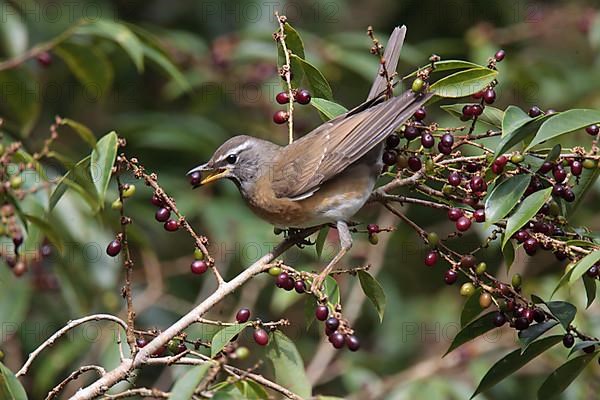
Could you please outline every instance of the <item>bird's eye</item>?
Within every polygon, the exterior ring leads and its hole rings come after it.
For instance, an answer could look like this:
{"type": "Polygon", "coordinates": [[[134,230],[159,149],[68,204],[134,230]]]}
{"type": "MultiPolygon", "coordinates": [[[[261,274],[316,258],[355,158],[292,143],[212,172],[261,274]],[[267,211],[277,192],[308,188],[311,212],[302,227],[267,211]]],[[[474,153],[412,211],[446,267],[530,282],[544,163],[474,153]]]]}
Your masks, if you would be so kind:
{"type": "Polygon", "coordinates": [[[230,164],[235,164],[237,160],[237,156],[235,154],[231,154],[227,156],[226,161],[230,164]]]}

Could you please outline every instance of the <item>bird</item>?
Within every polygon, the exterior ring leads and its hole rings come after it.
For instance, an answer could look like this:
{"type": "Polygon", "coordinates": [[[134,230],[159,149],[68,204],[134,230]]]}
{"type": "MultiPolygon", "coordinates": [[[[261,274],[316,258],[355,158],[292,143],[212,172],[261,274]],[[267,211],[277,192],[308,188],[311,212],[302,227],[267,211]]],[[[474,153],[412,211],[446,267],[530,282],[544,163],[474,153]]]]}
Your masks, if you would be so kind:
{"type": "Polygon", "coordinates": [[[320,293],[323,281],[352,246],[352,238],[348,224],[350,220],[367,202],[383,169],[382,157],[385,139],[407,120],[431,97],[432,93],[418,93],[408,90],[399,96],[390,96],[389,77],[383,71],[383,64],[388,71],[395,72],[406,33],[406,26],[394,28],[383,55],[385,63],[380,65],[366,101],[347,112],[324,123],[292,143],[285,146],[247,135],[233,136],[219,147],[207,162],[190,170],[188,174],[207,174],[197,187],[222,179],[228,179],[234,182],[248,206],[258,216],[276,227],[284,229],[301,229],[315,227],[326,224],[334,224],[339,236],[340,250],[313,281],[310,288],[313,293],[320,293]]]}

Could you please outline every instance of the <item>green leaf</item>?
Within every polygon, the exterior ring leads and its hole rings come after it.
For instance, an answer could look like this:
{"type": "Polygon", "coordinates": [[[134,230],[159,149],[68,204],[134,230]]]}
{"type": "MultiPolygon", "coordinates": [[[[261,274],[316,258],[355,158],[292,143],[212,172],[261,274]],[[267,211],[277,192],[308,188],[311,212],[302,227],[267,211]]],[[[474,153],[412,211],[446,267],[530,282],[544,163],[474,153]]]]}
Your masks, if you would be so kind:
{"type": "Polygon", "coordinates": [[[76,121],[67,118],[63,118],[60,122],[60,126],[61,125],[67,126],[71,128],[86,142],[93,148],[96,144],[96,139],[94,135],[90,129],[86,126],[76,121]]]}
{"type": "Polygon", "coordinates": [[[472,340],[497,327],[493,323],[495,312],[490,312],[483,315],[471,322],[461,329],[453,340],[450,346],[444,355],[445,356],[463,344],[472,340]]]}
{"type": "Polygon", "coordinates": [[[548,188],[536,192],[525,198],[521,203],[516,211],[508,218],[505,234],[502,245],[503,247],[512,236],[532,218],[533,218],[550,197],[551,195],[552,188],[548,188]]]}
{"type": "Polygon", "coordinates": [[[51,195],[49,201],[49,210],[52,210],[66,191],[70,188],[77,192],[82,199],[86,201],[92,210],[96,210],[100,208],[96,191],[91,175],[90,168],[91,156],[87,156],[71,168],[59,181],[51,195]]]}
{"type": "Polygon", "coordinates": [[[571,285],[578,280],[588,271],[590,267],[597,263],[600,259],[600,250],[596,250],[589,254],[588,254],[577,262],[573,268],[569,278],[569,285],[571,285]]]}
{"type": "Polygon", "coordinates": [[[3,92],[2,101],[0,101],[0,110],[2,110],[6,126],[20,132],[21,136],[26,138],[30,134],[38,118],[40,111],[40,101],[42,97],[39,90],[40,86],[28,68],[24,67],[0,71],[0,86],[3,92]]]}
{"type": "Polygon", "coordinates": [[[548,320],[543,322],[534,324],[530,326],[526,329],[519,332],[518,335],[523,351],[535,340],[539,337],[558,324],[558,322],[554,320],[548,320]]]}
{"type": "Polygon", "coordinates": [[[106,57],[96,46],[82,45],[69,42],[64,42],[57,46],[54,50],[58,56],[62,58],[65,63],[79,81],[89,96],[96,98],[100,98],[106,95],[113,81],[113,69],[110,63],[106,57]]]}
{"type": "Polygon", "coordinates": [[[543,142],[577,130],[582,129],[590,125],[600,123],[600,111],[588,109],[574,109],[559,113],[552,118],[548,120],[542,125],[534,138],[527,148],[529,149],[543,142]]]}
{"type": "Polygon", "coordinates": [[[171,390],[170,400],[188,400],[192,399],[196,389],[210,368],[210,363],[206,362],[205,364],[195,366],[190,369],[180,378],[175,382],[171,390]]]}
{"type": "Polygon", "coordinates": [[[503,258],[507,269],[507,273],[511,271],[510,270],[514,261],[515,257],[515,251],[513,243],[510,240],[506,242],[506,245],[502,248],[503,258]]]}
{"type": "Polygon", "coordinates": [[[477,316],[481,313],[482,309],[479,303],[479,299],[481,292],[481,288],[477,288],[473,295],[469,296],[464,305],[461,314],[461,328],[463,328],[477,316]]]}
{"type": "Polygon", "coordinates": [[[568,361],[557,369],[547,378],[539,389],[537,395],[540,400],[544,400],[556,397],[564,391],[580,374],[583,370],[594,358],[597,355],[593,353],[579,356],[568,361]]]}
{"type": "MultiPolygon", "coordinates": [[[[486,106],[481,116],[478,117],[478,121],[483,122],[489,125],[500,128],[501,127],[504,114],[504,111],[494,107],[486,106]]],[[[473,103],[459,103],[461,104],[443,105],[442,104],[441,108],[452,115],[458,118],[462,117],[462,110],[464,106],[473,103]]]]}
{"type": "Polygon", "coordinates": [[[581,351],[585,348],[591,346],[597,346],[600,342],[600,341],[592,340],[587,340],[585,341],[580,341],[572,347],[569,353],[568,357],[572,357],[571,356],[579,351],[581,351]]]}
{"type": "MultiPolygon", "coordinates": [[[[452,70],[463,69],[486,68],[482,66],[471,62],[459,60],[443,60],[435,63],[435,69],[431,72],[440,72],[452,70]]],[[[415,76],[420,71],[431,66],[431,64],[428,64],[409,74],[402,78],[405,79],[415,76]]]]}
{"type": "Polygon", "coordinates": [[[555,316],[560,322],[567,331],[570,325],[573,320],[575,316],[577,311],[576,307],[572,304],[567,302],[561,301],[551,301],[545,303],[549,310],[551,314],[555,316]]]}
{"type": "MultiPolygon", "coordinates": [[[[502,139],[498,144],[495,151],[495,158],[507,152],[519,143],[524,141],[536,132],[543,123],[546,120],[554,116],[554,114],[548,115],[544,115],[534,118],[527,117],[527,121],[522,121],[518,120],[518,116],[507,117],[507,114],[511,108],[510,106],[505,113],[503,124],[503,126],[507,126],[507,131],[503,130],[502,139]],[[512,119],[504,124],[504,122],[508,118],[512,119]]],[[[513,106],[512,113],[514,114],[522,111],[521,110],[513,106]]]]}
{"type": "Polygon", "coordinates": [[[527,174],[518,174],[507,179],[494,187],[492,191],[487,197],[485,204],[486,227],[500,220],[510,213],[519,202],[526,190],[531,180],[531,176],[527,174]]]}
{"type": "Polygon", "coordinates": [[[509,105],[505,111],[503,120],[502,121],[502,137],[508,136],[512,135],[515,131],[533,120],[530,116],[518,107],[513,105],[509,105]]]}
{"type": "Polygon", "coordinates": [[[228,325],[222,328],[214,334],[211,340],[211,358],[213,358],[230,342],[233,337],[237,335],[245,329],[251,323],[246,323],[242,324],[228,325]]]}
{"type": "Polygon", "coordinates": [[[27,50],[28,44],[28,35],[27,28],[24,21],[19,12],[7,1],[0,1],[0,6],[2,10],[2,23],[0,23],[0,52],[3,56],[14,57],[23,53],[27,50]]]}
{"type": "Polygon", "coordinates": [[[569,268],[569,266],[567,266],[566,271],[561,278],[552,292],[550,298],[552,298],[557,291],[562,287],[567,284],[571,275],[573,271],[573,268],[569,268]]]}
{"type": "Polygon", "coordinates": [[[316,299],[312,296],[304,296],[305,298],[304,309],[304,313],[306,329],[308,331],[310,327],[315,319],[315,310],[317,306],[317,304],[316,299]]]}
{"type": "Polygon", "coordinates": [[[312,386],[305,372],[303,361],[296,347],[292,341],[280,331],[274,331],[268,345],[266,355],[273,367],[275,378],[275,382],[287,388],[299,396],[306,398],[310,397],[312,393],[312,386]]]}
{"type": "Polygon", "coordinates": [[[300,62],[310,86],[312,93],[315,97],[323,98],[328,100],[333,101],[333,97],[332,90],[328,82],[321,72],[317,68],[307,61],[293,54],[292,54],[290,59],[296,60],[300,62]]]}
{"type": "Polygon", "coordinates": [[[325,294],[330,302],[333,304],[338,304],[340,301],[340,296],[339,287],[335,278],[329,275],[324,281],[323,285],[325,294]]]}
{"type": "Polygon", "coordinates": [[[488,86],[495,78],[498,72],[487,68],[479,67],[457,72],[441,79],[434,83],[430,88],[438,96],[445,98],[457,98],[469,96],[482,90],[488,86]]]}
{"type": "Polygon", "coordinates": [[[128,28],[123,24],[105,19],[100,20],[78,27],[75,31],[76,34],[87,35],[92,35],[102,37],[113,41],[120,45],[130,57],[134,63],[138,71],[143,71],[143,63],[144,53],[142,44],[138,37],[128,28]]]}
{"type": "Polygon", "coordinates": [[[143,48],[145,56],[152,61],[157,65],[166,73],[167,73],[180,88],[184,92],[190,91],[191,87],[188,81],[185,77],[180,71],[171,61],[166,55],[154,48],[147,44],[143,44],[143,48]]]}
{"type": "Polygon", "coordinates": [[[535,358],[558,343],[562,341],[562,335],[553,335],[555,336],[546,337],[532,343],[528,347],[523,353],[518,349],[508,354],[493,365],[483,377],[471,398],[489,389],[521,368],[535,358]]]}
{"type": "Polygon", "coordinates": [[[24,216],[28,221],[36,226],[41,230],[44,235],[57,249],[61,254],[64,253],[64,245],[63,241],[61,237],[50,223],[36,216],[28,214],[24,214],[24,216]]]}
{"type": "Polygon", "coordinates": [[[288,49],[294,54],[303,59],[306,59],[305,54],[304,45],[302,40],[299,34],[290,24],[286,22],[284,26],[285,41],[288,49]]]}
{"type": "Polygon", "coordinates": [[[358,273],[359,280],[362,290],[372,303],[377,311],[381,323],[383,319],[386,303],[386,297],[383,289],[379,282],[371,275],[368,272],[360,270],[358,273]]]}
{"type": "Polygon", "coordinates": [[[590,307],[594,301],[597,293],[596,280],[591,278],[584,274],[583,279],[584,286],[586,293],[587,301],[586,305],[586,309],[590,307]]]}
{"type": "Polygon", "coordinates": [[[118,146],[118,141],[117,134],[113,131],[101,138],[97,143],[91,155],[90,172],[97,192],[100,208],[103,208],[105,196],[112,173],[112,169],[116,158],[118,146]]]}
{"type": "Polygon", "coordinates": [[[324,116],[325,116],[324,120],[329,120],[334,118],[347,112],[348,110],[343,106],[331,101],[321,98],[312,98],[310,104],[316,109],[324,116]]]}
{"type": "Polygon", "coordinates": [[[320,259],[322,254],[323,249],[329,232],[329,226],[325,226],[327,227],[324,227],[320,230],[316,240],[315,246],[317,255],[317,258],[320,259]]]}
{"type": "Polygon", "coordinates": [[[12,372],[5,366],[0,362],[0,399],[5,400],[27,400],[27,395],[24,389],[18,380],[12,372]]]}

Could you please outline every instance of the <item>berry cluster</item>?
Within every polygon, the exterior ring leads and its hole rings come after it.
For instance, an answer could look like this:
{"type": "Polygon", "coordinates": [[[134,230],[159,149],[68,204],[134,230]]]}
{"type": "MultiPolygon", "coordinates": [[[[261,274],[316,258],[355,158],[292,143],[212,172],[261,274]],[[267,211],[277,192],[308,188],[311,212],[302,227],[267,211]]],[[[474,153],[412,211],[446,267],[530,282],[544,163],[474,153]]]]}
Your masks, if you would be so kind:
{"type": "Polygon", "coordinates": [[[340,349],[345,346],[352,351],[357,351],[360,347],[360,342],[359,340],[346,325],[343,320],[341,320],[334,315],[330,316],[328,307],[325,305],[318,305],[315,311],[315,316],[317,320],[325,322],[325,333],[329,341],[335,349],[340,349]]]}
{"type": "MultiPolygon", "coordinates": [[[[297,89],[292,91],[294,101],[302,105],[305,105],[310,103],[312,97],[309,91],[305,89],[297,89]]],[[[277,110],[273,116],[273,121],[277,124],[283,124],[287,122],[289,118],[289,112],[282,110],[277,110]]],[[[275,99],[278,104],[289,104],[290,100],[289,92],[283,91],[276,95],[275,99]]]]}

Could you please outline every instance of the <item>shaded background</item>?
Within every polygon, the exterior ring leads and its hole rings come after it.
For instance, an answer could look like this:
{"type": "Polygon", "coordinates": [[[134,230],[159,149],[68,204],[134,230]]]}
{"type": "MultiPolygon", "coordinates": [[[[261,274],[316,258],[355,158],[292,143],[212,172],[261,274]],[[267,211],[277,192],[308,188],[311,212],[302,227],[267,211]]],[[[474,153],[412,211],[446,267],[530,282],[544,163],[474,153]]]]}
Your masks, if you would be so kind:
{"type": "MultiPolygon", "coordinates": [[[[272,12],[277,8],[302,33],[308,58],[327,76],[337,101],[349,108],[364,100],[378,63],[370,53],[366,27],[371,24],[382,41],[397,23],[408,25],[408,34],[399,69],[401,76],[426,63],[431,54],[483,63],[499,48],[507,49],[507,59],[500,64],[497,108],[515,104],[526,109],[535,104],[545,109],[596,108],[600,107],[600,15],[593,1],[348,1],[114,1],[36,2],[27,0],[12,4],[22,12],[31,45],[54,37],[81,17],[117,19],[142,26],[159,37],[194,89],[187,93],[149,62],[140,75],[122,49],[107,41],[99,44],[109,55],[115,77],[110,92],[99,94],[81,86],[57,56],[48,68],[28,62],[39,83],[43,111],[26,145],[31,149],[39,148],[55,115],[72,118],[90,126],[98,136],[114,129],[129,142],[127,152],[158,173],[160,182],[199,232],[208,235],[220,269],[228,279],[270,249],[278,240],[270,226],[253,216],[244,206],[234,185],[225,181],[192,192],[184,172],[207,159],[219,144],[232,135],[246,133],[285,144],[287,128],[271,123],[271,114],[279,108],[273,97],[282,87],[276,72],[276,48],[271,36],[276,27],[272,12]]],[[[422,245],[405,226],[400,225],[376,247],[368,244],[365,235],[355,235],[355,245],[346,265],[383,264],[378,276],[385,288],[388,304],[383,324],[359,292],[345,307],[362,309],[354,327],[364,346],[360,353],[338,352],[320,376],[315,393],[367,399],[468,398],[487,369],[517,344],[513,331],[506,329],[468,344],[444,359],[440,359],[458,329],[462,302],[457,285],[447,288],[442,281],[443,267],[424,268],[422,245]]],[[[68,239],[67,253],[54,256],[17,281],[6,268],[0,268],[0,320],[3,324],[0,342],[7,366],[16,371],[30,351],[69,319],[96,312],[119,313],[123,305],[119,294],[122,268],[103,252],[118,226],[117,213],[109,209],[95,217],[77,197],[66,195],[52,215],[68,239]]],[[[154,221],[149,190],[139,184],[135,200],[128,202],[128,214],[133,217],[132,236],[135,242],[135,298],[138,328],[165,328],[214,289],[212,277],[189,274],[193,244],[183,232],[167,233],[154,221]]],[[[330,349],[314,324],[307,331],[302,297],[276,289],[270,277],[261,275],[210,313],[212,318],[229,319],[241,305],[265,320],[285,317],[293,322],[284,332],[294,339],[309,369],[316,372],[330,349]]],[[[38,358],[25,382],[32,399],[39,398],[78,365],[100,362],[109,369],[118,362],[113,332],[103,325],[78,330],[38,358]]],[[[544,378],[565,359],[566,350],[556,348],[480,398],[497,399],[532,398],[544,378]]],[[[530,259],[519,250],[513,270],[524,275],[524,291],[548,297],[564,269],[550,255],[540,254],[530,259]]],[[[600,369],[592,366],[561,396],[565,399],[596,398],[600,369]]],[[[145,368],[136,383],[167,390],[183,368],[145,368]]],[[[410,207],[409,215],[428,229],[445,234],[453,231],[443,212],[410,207]]],[[[598,186],[575,215],[574,224],[584,223],[593,231],[599,226],[598,186]]],[[[284,258],[300,269],[317,270],[325,261],[317,261],[313,247],[293,251],[284,258]]],[[[66,132],[59,139],[57,148],[77,160],[89,152],[80,140],[66,132]]],[[[296,132],[307,132],[321,121],[315,110],[306,105],[295,113],[296,132]]],[[[575,321],[585,330],[600,333],[600,310],[595,304],[575,321]]],[[[375,206],[367,207],[356,219],[388,226],[396,222],[375,206]]],[[[498,250],[491,247],[484,258],[501,279],[507,278],[498,250]]],[[[458,250],[473,247],[485,236],[483,231],[474,229],[455,245],[458,250]]],[[[10,54],[15,35],[2,20],[2,56],[10,54]]],[[[559,293],[582,309],[585,305],[583,286],[559,293]]],[[[442,125],[454,126],[458,123],[434,105],[427,113],[442,125]]],[[[350,294],[357,279],[345,276],[339,280],[343,296],[350,294]]],[[[263,353],[244,336],[253,356],[244,366],[251,366],[263,353]]],[[[322,258],[331,257],[338,243],[332,232],[322,258]]],[[[581,132],[562,146],[574,145],[589,137],[581,132]]],[[[211,332],[189,331],[209,338],[211,332]]]]}

